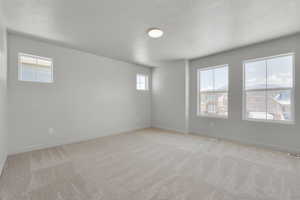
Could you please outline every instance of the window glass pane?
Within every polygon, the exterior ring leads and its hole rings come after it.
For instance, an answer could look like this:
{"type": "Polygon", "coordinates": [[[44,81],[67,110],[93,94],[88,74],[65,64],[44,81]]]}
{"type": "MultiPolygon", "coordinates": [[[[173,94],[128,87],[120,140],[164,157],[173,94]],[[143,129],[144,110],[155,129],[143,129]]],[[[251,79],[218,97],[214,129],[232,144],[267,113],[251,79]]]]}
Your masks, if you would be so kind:
{"type": "Polygon", "coordinates": [[[267,92],[268,112],[268,119],[271,120],[288,120],[288,121],[292,120],[291,111],[291,91],[289,90],[277,90],[273,91],[269,91],[267,92]]]}
{"type": "Polygon", "coordinates": [[[223,68],[218,68],[214,69],[214,77],[215,85],[214,83],[215,90],[220,90],[227,91],[228,89],[228,67],[221,67],[223,68]]]}
{"type": "Polygon", "coordinates": [[[20,67],[19,76],[19,80],[27,81],[40,82],[44,82],[48,83],[53,81],[52,70],[52,63],[51,59],[32,56],[33,55],[20,54],[19,57],[19,62],[20,67]]]}
{"type": "Polygon", "coordinates": [[[140,83],[143,84],[145,83],[145,76],[140,76],[140,83]]]}
{"type": "Polygon", "coordinates": [[[200,98],[201,100],[200,104],[201,108],[200,106],[201,112],[203,114],[215,114],[216,112],[217,101],[216,96],[215,94],[211,94],[203,93],[205,94],[201,94],[200,98]]]}
{"type": "Polygon", "coordinates": [[[253,62],[250,62],[245,64],[245,89],[262,89],[266,88],[266,62],[264,61],[257,61],[253,62]]]}
{"type": "Polygon", "coordinates": [[[52,80],[51,73],[51,69],[49,68],[40,67],[36,67],[36,80],[42,82],[51,82],[52,80]]]}
{"type": "Polygon", "coordinates": [[[246,92],[245,100],[246,102],[246,117],[250,119],[262,119],[266,120],[266,92],[264,91],[257,91],[253,92],[246,92]]]}
{"type": "Polygon", "coordinates": [[[146,88],[145,87],[145,83],[140,83],[139,86],[140,89],[145,90],[146,88]]]}
{"type": "Polygon", "coordinates": [[[139,75],[136,76],[136,89],[139,90],[148,90],[148,76],[144,75],[137,74],[139,75]]]}
{"type": "Polygon", "coordinates": [[[267,60],[267,64],[268,78],[267,76],[268,82],[268,88],[273,88],[292,87],[293,85],[293,57],[291,56],[285,56],[283,57],[279,57],[267,60]]]}
{"type": "Polygon", "coordinates": [[[140,75],[137,75],[136,78],[136,82],[138,85],[141,81],[140,80],[140,75]]]}
{"type": "Polygon", "coordinates": [[[34,81],[36,80],[35,71],[34,67],[30,67],[32,66],[30,65],[23,64],[21,78],[21,80],[30,80],[34,81]]]}
{"type": "Polygon", "coordinates": [[[142,79],[142,84],[145,90],[146,88],[146,76],[143,76],[142,79]]]}
{"type": "Polygon", "coordinates": [[[202,93],[200,97],[201,101],[200,104],[201,114],[212,114],[222,116],[227,116],[228,114],[228,97],[227,93],[213,93],[215,94],[207,93],[202,93]]]}
{"type": "Polygon", "coordinates": [[[200,71],[200,91],[212,91],[214,89],[213,82],[213,70],[206,70],[204,71],[200,71]]]}
{"type": "Polygon", "coordinates": [[[217,111],[216,111],[218,115],[223,116],[227,116],[228,114],[228,94],[226,93],[216,93],[215,96],[216,94],[217,107],[217,111]]]}

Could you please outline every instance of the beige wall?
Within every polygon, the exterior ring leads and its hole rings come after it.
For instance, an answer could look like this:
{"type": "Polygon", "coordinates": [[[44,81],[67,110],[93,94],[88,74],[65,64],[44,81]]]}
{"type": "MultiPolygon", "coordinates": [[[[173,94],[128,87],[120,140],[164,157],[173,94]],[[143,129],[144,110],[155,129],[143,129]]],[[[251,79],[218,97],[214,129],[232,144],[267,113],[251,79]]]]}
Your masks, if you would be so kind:
{"type": "Polygon", "coordinates": [[[151,107],[151,92],[141,92],[136,90],[136,73],[143,73],[148,74],[151,78],[151,69],[149,68],[110,59],[50,44],[16,35],[9,34],[8,39],[9,52],[8,53],[9,69],[8,73],[9,117],[9,154],[20,152],[88,139],[142,128],[150,127],[151,107]],[[17,81],[17,56],[19,52],[53,58],[54,64],[54,83],[50,84],[23,82],[17,81]]]}

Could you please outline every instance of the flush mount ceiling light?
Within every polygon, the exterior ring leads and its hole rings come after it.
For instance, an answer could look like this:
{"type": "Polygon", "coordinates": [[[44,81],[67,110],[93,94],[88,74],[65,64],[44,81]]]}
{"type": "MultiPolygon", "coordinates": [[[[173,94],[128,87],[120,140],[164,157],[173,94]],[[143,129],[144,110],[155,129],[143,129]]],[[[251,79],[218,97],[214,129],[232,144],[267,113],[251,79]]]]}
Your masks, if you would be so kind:
{"type": "Polygon", "coordinates": [[[163,32],[161,29],[156,28],[152,28],[148,30],[148,36],[152,38],[158,38],[162,37],[164,33],[163,32]]]}

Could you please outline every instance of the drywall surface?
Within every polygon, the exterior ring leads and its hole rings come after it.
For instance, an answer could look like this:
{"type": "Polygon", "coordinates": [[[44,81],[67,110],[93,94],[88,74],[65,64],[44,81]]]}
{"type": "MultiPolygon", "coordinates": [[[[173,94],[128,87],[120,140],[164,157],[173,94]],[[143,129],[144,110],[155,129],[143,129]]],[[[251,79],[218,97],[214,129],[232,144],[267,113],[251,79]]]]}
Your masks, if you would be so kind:
{"type": "Polygon", "coordinates": [[[233,140],[251,144],[270,147],[276,149],[296,152],[300,152],[300,108],[297,104],[300,100],[300,81],[299,77],[300,73],[300,34],[292,36],[235,50],[200,59],[192,60],[190,64],[190,132],[205,135],[233,140]],[[242,97],[243,81],[243,68],[242,64],[243,60],[258,58],[282,54],[288,53],[293,51],[295,54],[295,124],[284,124],[248,121],[242,120],[243,96],[242,97]],[[228,119],[221,119],[201,117],[197,117],[197,76],[196,72],[197,68],[204,67],[215,66],[221,64],[229,64],[229,114],[228,119]]]}
{"type": "MultiPolygon", "coordinates": [[[[7,57],[7,52],[6,43],[7,45],[6,36],[6,29],[3,22],[2,23],[1,19],[0,20],[0,176],[6,159],[7,153],[7,130],[6,119],[7,115],[6,113],[7,103],[6,99],[7,99],[7,61],[6,63],[7,57]]],[[[1,13],[0,14],[0,19],[1,18],[1,13]]],[[[0,11],[1,12],[1,8],[0,11]]]]}
{"type": "Polygon", "coordinates": [[[11,154],[73,142],[89,139],[142,128],[150,127],[151,117],[151,91],[142,92],[136,90],[136,74],[141,73],[148,74],[151,78],[151,69],[149,68],[97,56],[75,50],[57,46],[47,43],[23,37],[19,35],[8,34],[8,89],[9,111],[9,153],[11,154]],[[52,58],[54,66],[54,83],[38,83],[18,81],[18,52],[52,58]]]}
{"type": "Polygon", "coordinates": [[[175,61],[169,63],[162,67],[157,68],[153,68],[152,73],[152,127],[161,128],[171,130],[175,130],[181,132],[186,132],[185,119],[185,61],[175,61]]]}

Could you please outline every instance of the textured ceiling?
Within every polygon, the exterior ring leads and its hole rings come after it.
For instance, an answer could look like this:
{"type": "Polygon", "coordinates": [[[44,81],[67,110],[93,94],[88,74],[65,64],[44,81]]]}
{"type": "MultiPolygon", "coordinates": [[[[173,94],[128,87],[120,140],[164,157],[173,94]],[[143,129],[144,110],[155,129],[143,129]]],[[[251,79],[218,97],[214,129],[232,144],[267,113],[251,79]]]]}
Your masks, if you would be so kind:
{"type": "Polygon", "coordinates": [[[300,0],[4,0],[3,8],[9,31],[20,33],[52,41],[96,54],[130,62],[151,66],[158,66],[165,61],[201,57],[234,48],[259,42],[299,32],[300,28],[300,0]],[[152,39],[147,37],[146,30],[152,27],[161,27],[165,33],[161,39],[152,39]]]}

